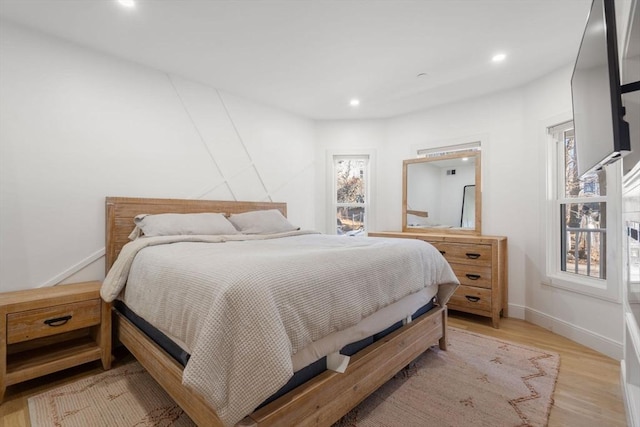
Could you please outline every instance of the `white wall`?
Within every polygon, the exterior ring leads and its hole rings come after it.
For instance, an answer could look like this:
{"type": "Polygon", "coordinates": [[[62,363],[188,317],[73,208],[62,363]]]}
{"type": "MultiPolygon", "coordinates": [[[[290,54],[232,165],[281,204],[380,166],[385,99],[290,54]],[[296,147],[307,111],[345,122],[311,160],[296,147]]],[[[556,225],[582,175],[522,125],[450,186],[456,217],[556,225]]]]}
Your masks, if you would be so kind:
{"type": "Polygon", "coordinates": [[[79,47],[2,21],[0,37],[0,261],[0,291],[31,288],[66,281],[102,279],[104,266],[104,197],[121,196],[218,199],[231,200],[269,200],[287,202],[291,221],[305,228],[314,227],[314,196],[309,189],[314,181],[314,127],[313,122],[188,80],[79,47]]]}
{"type": "Polygon", "coordinates": [[[415,183],[418,185],[407,185],[407,210],[427,211],[428,217],[423,217],[407,214],[407,226],[423,226],[443,224],[441,211],[444,204],[441,200],[442,196],[441,171],[437,166],[431,166],[431,163],[413,163],[406,166],[407,183],[415,183]]]}
{"type": "MultiPolygon", "coordinates": [[[[415,156],[416,148],[429,148],[482,140],[482,234],[507,236],[509,240],[509,295],[510,307],[524,306],[524,290],[521,272],[525,261],[524,246],[520,224],[521,218],[529,202],[522,190],[527,178],[521,174],[523,138],[523,102],[521,90],[513,90],[450,105],[390,120],[388,133],[394,144],[403,142],[407,158],[415,156]]],[[[392,202],[401,210],[401,196],[392,202]]],[[[397,175],[396,184],[401,189],[401,176],[397,175]]],[[[512,310],[511,315],[517,314],[517,310],[512,310]]]]}
{"type": "Polygon", "coordinates": [[[417,149],[481,140],[482,144],[483,234],[509,237],[509,315],[526,318],[611,355],[619,355],[621,339],[621,305],[543,286],[545,246],[543,220],[546,128],[560,117],[570,118],[569,66],[524,87],[387,120],[333,121],[313,122],[179,77],[104,55],[3,22],[0,30],[0,291],[23,289],[69,281],[103,278],[104,196],[128,196],[287,201],[291,220],[302,227],[332,232],[335,225],[327,207],[327,160],[330,153],[370,153],[375,172],[369,230],[399,230],[401,226],[401,190],[402,160],[413,157],[417,149]]]}
{"type": "MultiPolygon", "coordinates": [[[[480,140],[482,144],[482,232],[487,235],[503,235],[508,237],[509,283],[509,312],[512,317],[525,318],[614,357],[620,357],[622,337],[620,304],[569,292],[540,284],[544,281],[546,248],[544,218],[546,163],[545,151],[546,127],[571,118],[570,67],[566,67],[523,87],[383,121],[369,122],[349,122],[331,121],[318,123],[318,145],[326,150],[373,145],[381,154],[379,164],[378,190],[375,195],[377,206],[377,222],[368,228],[373,231],[401,230],[402,176],[402,160],[415,157],[416,149],[443,146],[480,140]]],[[[318,184],[322,183],[322,176],[318,174],[318,184]]]]}
{"type": "MultiPolygon", "coordinates": [[[[523,109],[522,90],[506,92],[383,121],[368,122],[330,121],[318,123],[317,143],[320,148],[326,150],[341,148],[372,146],[379,152],[377,191],[375,195],[377,221],[369,226],[370,231],[401,230],[402,190],[402,160],[416,157],[416,149],[429,148],[466,142],[482,140],[483,233],[490,235],[505,235],[509,237],[509,253],[510,283],[516,283],[509,290],[511,303],[524,308],[524,296],[523,275],[525,259],[520,218],[529,203],[527,196],[520,189],[527,179],[520,173],[524,159],[522,154],[523,140],[523,109]]],[[[322,185],[321,175],[317,177],[318,186],[322,185]]]]}
{"type": "Polygon", "coordinates": [[[448,166],[439,165],[435,163],[412,163],[407,166],[407,182],[411,184],[407,189],[407,210],[419,210],[428,212],[428,217],[421,217],[407,214],[407,226],[434,226],[445,225],[455,227],[461,227],[461,221],[464,190],[466,185],[473,185],[475,181],[475,164],[448,166]],[[448,174],[450,170],[455,170],[455,174],[448,174]]]}
{"type": "MultiPolygon", "coordinates": [[[[315,188],[316,218],[315,229],[327,233],[335,233],[335,214],[329,215],[332,202],[328,192],[331,183],[328,178],[331,170],[331,154],[370,154],[370,168],[374,171],[371,186],[373,194],[367,221],[370,230],[379,229],[378,225],[381,216],[387,215],[386,209],[378,209],[380,205],[385,205],[386,201],[378,196],[379,192],[387,188],[386,177],[396,173],[396,155],[390,159],[386,147],[385,122],[376,120],[359,120],[355,121],[316,122],[316,146],[315,159],[316,173],[315,188]]],[[[400,175],[402,170],[400,161],[400,175]]]]}
{"type": "MultiPolygon", "coordinates": [[[[545,128],[571,119],[571,102],[570,81],[572,68],[568,67],[530,84],[524,88],[526,107],[524,113],[526,118],[524,154],[529,161],[523,165],[523,172],[537,178],[526,188],[536,202],[527,213],[526,221],[523,228],[524,232],[526,260],[523,280],[526,284],[526,307],[525,318],[548,329],[596,349],[615,358],[621,358],[622,328],[622,305],[618,302],[614,302],[583,295],[547,285],[545,277],[546,231],[544,224],[546,197],[546,145],[549,143],[545,128]]],[[[618,248],[609,248],[614,252],[618,248]]]]}
{"type": "Polygon", "coordinates": [[[455,167],[456,175],[447,175],[448,168],[441,168],[439,179],[439,185],[444,191],[440,191],[440,199],[439,203],[442,209],[439,219],[441,224],[452,225],[457,227],[461,226],[462,204],[465,185],[472,185],[475,181],[475,165],[469,165],[455,167]]]}

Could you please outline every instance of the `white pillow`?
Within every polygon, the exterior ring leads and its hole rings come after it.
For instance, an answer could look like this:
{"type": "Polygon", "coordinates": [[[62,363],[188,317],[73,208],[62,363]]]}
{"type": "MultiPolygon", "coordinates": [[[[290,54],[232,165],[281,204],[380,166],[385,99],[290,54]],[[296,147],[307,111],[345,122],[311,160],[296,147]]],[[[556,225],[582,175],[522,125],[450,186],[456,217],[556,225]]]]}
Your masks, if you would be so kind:
{"type": "Polygon", "coordinates": [[[142,214],[135,217],[134,221],[137,227],[148,237],[174,235],[225,235],[238,234],[238,232],[222,213],[203,213],[181,214],[169,213],[154,215],[142,214]]]}
{"type": "Polygon", "coordinates": [[[233,214],[229,217],[229,221],[235,226],[237,230],[244,234],[272,234],[298,230],[299,228],[292,225],[278,209],[271,210],[261,210],[253,211],[237,214],[233,214]]]}

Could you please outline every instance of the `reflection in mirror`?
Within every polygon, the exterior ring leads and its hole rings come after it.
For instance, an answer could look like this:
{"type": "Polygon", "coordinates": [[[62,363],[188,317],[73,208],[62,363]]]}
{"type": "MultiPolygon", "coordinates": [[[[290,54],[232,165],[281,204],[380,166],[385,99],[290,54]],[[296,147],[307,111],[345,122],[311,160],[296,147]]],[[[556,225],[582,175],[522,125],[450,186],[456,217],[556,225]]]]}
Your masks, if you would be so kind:
{"type": "Polygon", "coordinates": [[[475,184],[473,185],[465,185],[463,191],[462,211],[460,225],[463,228],[475,228],[475,184]]]}
{"type": "Polygon", "coordinates": [[[480,150],[458,152],[435,157],[404,160],[403,231],[430,231],[450,233],[480,234],[481,213],[480,182],[480,150]]]}

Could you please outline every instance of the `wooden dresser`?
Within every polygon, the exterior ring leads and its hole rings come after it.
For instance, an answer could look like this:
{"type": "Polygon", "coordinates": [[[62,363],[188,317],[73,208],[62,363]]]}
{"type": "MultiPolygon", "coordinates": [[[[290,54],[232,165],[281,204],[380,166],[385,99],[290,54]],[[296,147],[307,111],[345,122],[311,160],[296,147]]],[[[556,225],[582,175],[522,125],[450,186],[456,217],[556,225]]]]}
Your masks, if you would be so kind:
{"type": "Polygon", "coordinates": [[[450,264],[461,284],[449,301],[448,309],[471,313],[491,318],[493,327],[498,328],[500,315],[507,317],[508,313],[507,237],[400,232],[370,232],[367,236],[374,237],[401,238],[413,238],[423,240],[432,244],[440,251],[450,264]]]}

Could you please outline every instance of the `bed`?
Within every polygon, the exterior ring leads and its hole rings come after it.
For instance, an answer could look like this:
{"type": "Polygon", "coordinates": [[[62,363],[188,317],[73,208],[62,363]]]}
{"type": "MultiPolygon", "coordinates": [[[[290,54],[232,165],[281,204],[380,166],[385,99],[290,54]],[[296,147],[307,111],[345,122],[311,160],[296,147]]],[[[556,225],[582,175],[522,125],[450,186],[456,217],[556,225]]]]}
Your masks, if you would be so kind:
{"type": "MultiPolygon", "coordinates": [[[[113,310],[116,337],[199,426],[258,425],[331,425],[420,354],[436,343],[446,350],[446,302],[457,286],[455,275],[437,251],[420,246],[420,254],[413,254],[422,242],[405,243],[409,239],[363,239],[328,236],[302,230],[293,230],[273,235],[146,237],[128,245],[135,217],[141,214],[189,214],[216,212],[232,216],[247,212],[276,210],[286,217],[286,204],[278,203],[108,197],[106,201],[106,266],[108,273],[103,290],[109,300],[117,299],[133,304],[147,295],[158,310],[175,309],[167,302],[183,298],[187,292],[174,285],[185,278],[200,280],[201,275],[210,280],[230,274],[241,284],[242,293],[226,293],[220,299],[201,294],[188,303],[190,308],[169,316],[171,322],[160,315],[148,322],[165,332],[180,348],[192,352],[188,361],[180,362],[164,344],[125,314],[125,310],[113,310]],[[358,273],[369,285],[379,279],[367,270],[391,270],[391,252],[409,264],[400,268],[411,270],[418,259],[428,258],[438,266],[425,272],[433,286],[412,289],[411,280],[399,279],[407,289],[404,294],[389,296],[380,284],[364,293],[347,270],[338,268],[322,269],[345,260],[357,265],[349,256],[350,250],[365,255],[371,267],[358,273]],[[253,405],[259,393],[272,392],[282,385],[283,380],[318,356],[317,344],[327,351],[321,355],[331,367],[276,397],[263,396],[263,405],[253,405]],[[386,318],[385,310],[402,305],[411,312],[435,295],[438,302],[425,313],[419,310],[402,322],[394,321],[393,332],[373,334],[361,340],[362,336],[380,325],[372,320],[386,318]],[[275,282],[291,280],[298,277],[295,303],[290,303],[283,290],[264,295],[260,281],[275,282]],[[184,320],[199,305],[224,313],[214,328],[207,322],[184,320]],[[308,313],[300,314],[298,304],[331,306],[329,320],[318,321],[308,313]],[[338,274],[331,271],[344,271],[351,295],[339,295],[345,301],[333,299],[336,292],[309,292],[327,287],[345,288],[338,274]],[[354,340],[368,343],[347,358],[334,349],[354,340]],[[201,271],[198,256],[223,260],[209,271],[201,271]],[[242,368],[232,375],[221,374],[218,365],[225,361],[242,368]],[[343,339],[339,343],[322,344],[326,334],[343,339]],[[228,343],[213,349],[206,344],[210,334],[213,340],[228,343]],[[354,310],[341,317],[335,315],[341,304],[354,310]],[[238,404],[250,405],[243,418],[238,417],[238,404]],[[151,285],[138,285],[138,276],[151,278],[151,285]],[[247,373],[260,378],[257,385],[246,382],[247,373]],[[348,298],[365,299],[363,306],[356,308],[348,298]],[[121,276],[122,288],[113,286],[115,276],[121,276]],[[231,308],[217,303],[222,299],[233,301],[231,308]],[[182,322],[190,326],[177,328],[186,335],[170,328],[182,322]],[[141,267],[146,262],[164,273],[141,267]],[[271,270],[260,270],[262,264],[275,265],[271,270]],[[293,268],[302,262],[298,270],[284,270],[287,263],[293,268]],[[183,272],[181,264],[172,264],[176,259],[186,263],[183,272]],[[242,327],[236,326],[233,319],[242,319],[242,327]],[[260,349],[263,354],[256,358],[255,349],[260,349]],[[246,370],[254,363],[258,371],[246,370]],[[263,298],[270,308],[262,309],[263,298]],[[250,332],[259,326],[261,334],[250,332]],[[279,325],[280,318],[290,320],[279,325]],[[386,249],[387,255],[376,253],[386,249]],[[256,285],[246,281],[256,279],[256,285]]],[[[132,312],[145,312],[145,307],[132,307],[132,312]]],[[[154,309],[147,309],[146,317],[154,317],[154,309]]],[[[404,277],[395,271],[390,277],[404,277]]]]}

